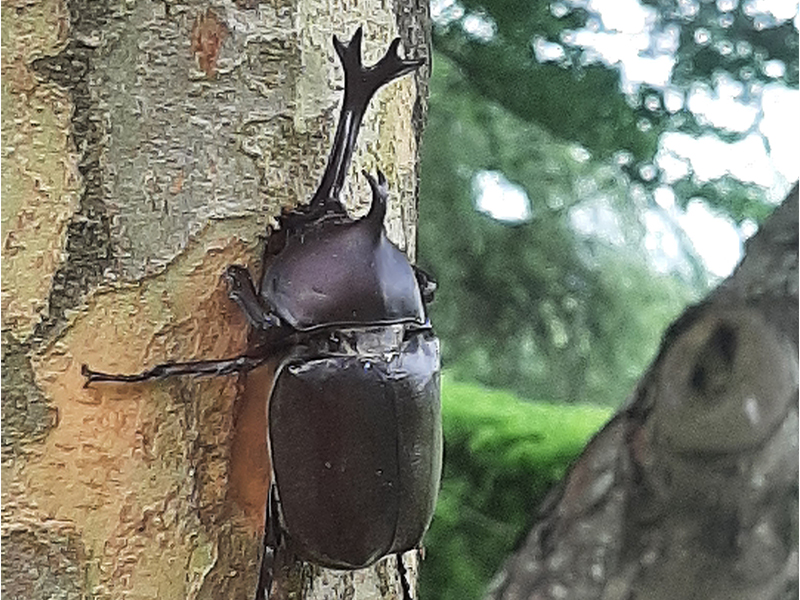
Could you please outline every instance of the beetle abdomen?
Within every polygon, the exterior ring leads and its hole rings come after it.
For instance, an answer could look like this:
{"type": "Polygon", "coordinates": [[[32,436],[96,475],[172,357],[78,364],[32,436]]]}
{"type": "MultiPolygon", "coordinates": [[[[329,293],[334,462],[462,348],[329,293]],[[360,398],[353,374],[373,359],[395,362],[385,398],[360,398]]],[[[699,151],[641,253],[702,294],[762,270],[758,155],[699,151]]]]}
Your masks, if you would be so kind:
{"type": "Polygon", "coordinates": [[[279,317],[296,330],[307,331],[320,326],[412,322],[424,324],[426,319],[424,306],[414,272],[405,255],[388,240],[379,223],[377,233],[366,219],[353,222],[331,223],[300,236],[293,236],[263,275],[260,293],[266,305],[273,307],[279,317]]]}
{"type": "Polygon", "coordinates": [[[388,554],[416,548],[432,518],[441,472],[442,439],[440,417],[438,340],[428,331],[418,331],[387,355],[362,353],[287,360],[276,375],[269,410],[270,443],[274,472],[280,496],[284,527],[294,551],[303,559],[334,568],[362,568],[388,554]]]}

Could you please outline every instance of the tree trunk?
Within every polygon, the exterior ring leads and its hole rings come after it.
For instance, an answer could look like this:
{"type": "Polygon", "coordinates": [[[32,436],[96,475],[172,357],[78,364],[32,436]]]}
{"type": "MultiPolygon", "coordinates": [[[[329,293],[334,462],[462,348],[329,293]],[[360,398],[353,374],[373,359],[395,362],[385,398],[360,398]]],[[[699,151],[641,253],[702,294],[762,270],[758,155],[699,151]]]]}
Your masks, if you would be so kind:
{"type": "Polygon", "coordinates": [[[667,331],[658,356],[639,384],[630,401],[589,444],[559,489],[551,495],[523,546],[506,563],[487,594],[491,600],[787,600],[797,598],[798,572],[798,186],[748,243],[746,255],[735,273],[702,303],[687,310],[667,331]]]}
{"type": "MultiPolygon", "coordinates": [[[[257,273],[263,233],[282,208],[308,201],[319,180],[333,134],[343,82],[330,37],[349,38],[358,25],[365,25],[365,63],[375,62],[397,34],[410,55],[427,56],[427,5],[411,1],[346,3],[293,0],[268,3],[246,0],[209,5],[171,1],[15,0],[2,3],[3,203],[2,591],[4,598],[252,598],[258,577],[268,478],[265,407],[274,364],[243,377],[183,378],[139,385],[82,387],[81,364],[112,372],[135,372],[165,361],[235,356],[246,347],[247,325],[219,278],[227,265],[239,262],[257,273]]],[[[424,114],[428,70],[401,79],[379,92],[367,114],[344,196],[353,213],[363,212],[371,196],[360,169],[385,171],[392,195],[386,227],[396,244],[413,254],[416,213],[417,144],[424,114]]],[[[333,597],[387,598],[401,595],[393,560],[364,571],[346,573],[303,566],[278,573],[281,591],[311,596],[331,592],[333,597]]],[[[414,572],[415,556],[411,552],[405,562],[414,572]]]]}

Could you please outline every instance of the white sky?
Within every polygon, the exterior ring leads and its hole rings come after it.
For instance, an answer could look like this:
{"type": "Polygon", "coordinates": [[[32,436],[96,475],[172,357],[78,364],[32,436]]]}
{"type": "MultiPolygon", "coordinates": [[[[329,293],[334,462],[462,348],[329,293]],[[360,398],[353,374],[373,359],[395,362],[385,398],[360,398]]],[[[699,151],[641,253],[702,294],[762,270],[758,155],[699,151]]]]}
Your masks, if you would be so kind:
{"type": "MultiPolygon", "coordinates": [[[[643,82],[665,91],[667,109],[674,112],[686,104],[701,122],[740,133],[751,132],[739,141],[730,145],[709,134],[696,138],[673,131],[662,136],[656,162],[665,171],[666,183],[680,179],[691,166],[698,181],[707,181],[729,174],[739,179],[769,188],[770,199],[779,203],[800,173],[796,141],[800,135],[798,112],[800,92],[777,83],[763,86],[760,109],[740,101],[743,92],[742,85],[728,77],[717,77],[714,89],[696,86],[686,96],[670,87],[669,79],[674,60],[678,31],[674,29],[654,39],[650,34],[656,19],[654,9],[642,6],[637,0],[589,0],[589,9],[599,14],[602,21],[572,35],[567,42],[595,50],[598,58],[609,64],[620,66],[623,90],[630,92],[643,82]]],[[[671,190],[666,186],[659,189],[657,200],[664,213],[650,211],[644,216],[648,234],[644,243],[657,269],[670,270],[680,262],[679,246],[674,226],[680,226],[712,274],[718,277],[726,277],[740,260],[743,240],[756,230],[751,222],[738,229],[727,216],[713,213],[702,201],[692,201],[684,212],[676,206],[671,190]]],[[[501,220],[514,221],[525,220],[532,212],[526,194],[497,173],[480,174],[474,181],[478,208],[501,220]]],[[[579,232],[612,239],[616,237],[609,225],[609,208],[601,203],[575,212],[571,222],[579,232]]],[[[769,12],[779,20],[793,19],[798,26],[798,0],[746,0],[745,12],[769,12]]],[[[536,39],[533,50],[539,58],[557,60],[564,52],[558,45],[536,39]]],[[[469,25],[477,37],[492,37],[492,26],[479,18],[469,25]]],[[[716,0],[721,7],[735,8],[738,0],[716,0]]],[[[696,3],[689,1],[680,4],[688,13],[696,9],[696,3]]],[[[553,3],[555,15],[566,6],[553,3]]],[[[780,65],[770,65],[778,74],[780,65]]],[[[452,0],[443,1],[452,8],[452,0]]]]}

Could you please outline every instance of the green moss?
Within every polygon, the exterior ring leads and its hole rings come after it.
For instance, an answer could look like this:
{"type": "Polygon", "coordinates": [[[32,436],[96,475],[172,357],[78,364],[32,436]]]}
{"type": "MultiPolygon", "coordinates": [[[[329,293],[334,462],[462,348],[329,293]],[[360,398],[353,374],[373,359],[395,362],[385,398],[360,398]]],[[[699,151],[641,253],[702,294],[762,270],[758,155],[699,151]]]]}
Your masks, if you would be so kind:
{"type": "Polygon", "coordinates": [[[445,373],[442,388],[442,407],[445,442],[445,456],[443,480],[433,524],[425,540],[427,555],[421,571],[421,599],[426,600],[470,600],[482,597],[486,586],[504,559],[530,527],[533,514],[549,489],[560,479],[591,437],[611,416],[611,410],[589,405],[563,405],[523,401],[511,393],[458,382],[445,373]]]}

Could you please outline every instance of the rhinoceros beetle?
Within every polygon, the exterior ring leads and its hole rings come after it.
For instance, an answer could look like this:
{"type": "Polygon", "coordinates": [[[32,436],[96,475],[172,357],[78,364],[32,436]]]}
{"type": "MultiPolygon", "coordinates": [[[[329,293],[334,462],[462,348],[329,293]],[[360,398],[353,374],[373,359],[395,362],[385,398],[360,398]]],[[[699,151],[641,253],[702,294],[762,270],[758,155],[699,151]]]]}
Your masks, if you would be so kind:
{"type": "Polygon", "coordinates": [[[108,374],[82,367],[87,386],[94,382],[137,382],[179,375],[222,375],[247,372],[275,356],[281,357],[271,389],[263,392],[269,404],[268,449],[272,465],[261,572],[256,598],[269,597],[276,551],[286,548],[302,559],[329,568],[356,569],[371,565],[384,556],[396,554],[405,598],[411,595],[400,554],[417,547],[431,520],[440,480],[442,453],[439,346],[426,314],[426,304],[431,301],[435,284],[425,273],[412,266],[403,252],[388,240],[383,224],[388,194],[386,179],[379,170],[376,179],[365,172],[373,196],[367,216],[352,220],[339,200],[361,122],[372,95],[384,84],[419,67],[423,61],[400,59],[397,38],[377,64],[364,68],[361,57],[362,28],[358,29],[348,44],[332,39],[345,73],[344,99],[331,153],[319,186],[309,204],[282,214],[264,249],[264,268],[257,290],[246,267],[235,265],[226,270],[230,297],[238,304],[251,325],[247,353],[229,359],[162,364],[136,375],[108,374]]]}

